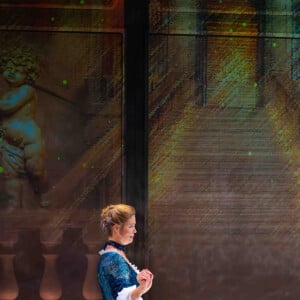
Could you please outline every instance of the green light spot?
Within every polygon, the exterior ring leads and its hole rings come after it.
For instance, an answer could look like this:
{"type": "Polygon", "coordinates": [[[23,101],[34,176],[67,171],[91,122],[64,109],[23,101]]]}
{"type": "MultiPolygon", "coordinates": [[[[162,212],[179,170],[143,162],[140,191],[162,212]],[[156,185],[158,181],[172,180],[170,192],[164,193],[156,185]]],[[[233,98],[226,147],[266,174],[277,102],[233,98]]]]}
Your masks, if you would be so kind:
{"type": "Polygon", "coordinates": [[[254,89],[255,88],[259,85],[258,84],[256,81],[253,85],[254,89]]]}
{"type": "Polygon", "coordinates": [[[4,171],[4,169],[1,165],[0,167],[0,173],[3,173],[4,171]]]}
{"type": "Polygon", "coordinates": [[[55,17],[52,16],[50,19],[51,22],[54,22],[55,21],[55,17]]]}
{"type": "Polygon", "coordinates": [[[57,159],[59,162],[61,160],[60,156],[58,156],[57,159]]]}
{"type": "Polygon", "coordinates": [[[231,33],[233,32],[233,29],[231,28],[227,31],[231,33]]]}
{"type": "Polygon", "coordinates": [[[80,0],[80,4],[84,4],[85,2],[85,0],[80,0]]]}
{"type": "Polygon", "coordinates": [[[248,156],[252,156],[252,151],[248,151],[248,156]]]}
{"type": "Polygon", "coordinates": [[[277,46],[277,42],[273,42],[272,45],[275,49],[277,46]]]}
{"type": "Polygon", "coordinates": [[[247,25],[246,21],[245,23],[244,21],[242,24],[243,27],[246,27],[247,25]]]}
{"type": "Polygon", "coordinates": [[[69,84],[68,83],[68,82],[65,78],[63,81],[62,79],[62,84],[65,85],[69,84]]]}

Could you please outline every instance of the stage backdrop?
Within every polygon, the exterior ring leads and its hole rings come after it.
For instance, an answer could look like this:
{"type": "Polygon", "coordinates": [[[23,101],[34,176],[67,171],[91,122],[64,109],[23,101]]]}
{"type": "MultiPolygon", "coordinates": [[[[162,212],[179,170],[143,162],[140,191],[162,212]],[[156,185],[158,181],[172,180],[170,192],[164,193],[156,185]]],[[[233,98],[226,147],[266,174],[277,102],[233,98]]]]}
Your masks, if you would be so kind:
{"type": "Polygon", "coordinates": [[[151,292],[151,299],[178,299],[182,300],[199,299],[211,300],[246,299],[297,299],[300,295],[298,271],[299,267],[299,103],[299,1],[164,1],[150,0],[149,79],[149,226],[148,254],[149,267],[155,274],[154,286],[151,292]]]}
{"type": "Polygon", "coordinates": [[[108,203],[122,202],[123,147],[123,10],[121,1],[104,1],[30,1],[0,1],[0,57],[0,67],[3,74],[0,83],[0,174],[1,180],[0,209],[0,252],[1,264],[0,299],[101,299],[95,273],[99,256],[97,252],[104,240],[99,228],[99,210],[108,203]]]}

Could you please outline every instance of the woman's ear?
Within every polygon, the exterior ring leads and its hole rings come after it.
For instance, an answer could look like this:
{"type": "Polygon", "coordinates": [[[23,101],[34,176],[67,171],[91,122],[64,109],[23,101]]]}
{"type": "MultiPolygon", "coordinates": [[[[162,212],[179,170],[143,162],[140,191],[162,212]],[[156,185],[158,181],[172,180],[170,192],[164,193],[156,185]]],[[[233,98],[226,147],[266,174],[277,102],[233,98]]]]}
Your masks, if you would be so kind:
{"type": "Polygon", "coordinates": [[[120,225],[116,224],[113,225],[113,230],[114,232],[119,231],[120,227],[120,225]]]}

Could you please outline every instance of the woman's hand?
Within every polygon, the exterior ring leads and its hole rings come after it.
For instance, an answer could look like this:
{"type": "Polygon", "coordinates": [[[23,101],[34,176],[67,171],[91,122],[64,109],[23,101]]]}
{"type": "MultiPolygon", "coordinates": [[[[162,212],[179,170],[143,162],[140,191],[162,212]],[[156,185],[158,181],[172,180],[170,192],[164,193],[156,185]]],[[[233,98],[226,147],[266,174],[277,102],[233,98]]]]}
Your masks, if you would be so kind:
{"type": "Polygon", "coordinates": [[[139,286],[132,292],[131,297],[132,300],[138,299],[144,294],[152,287],[153,275],[148,269],[143,269],[143,270],[139,272],[137,276],[137,280],[139,284],[139,286]]]}
{"type": "Polygon", "coordinates": [[[153,274],[147,269],[143,269],[142,272],[141,270],[137,276],[137,280],[141,287],[143,288],[145,294],[152,286],[153,278],[153,274]]]}

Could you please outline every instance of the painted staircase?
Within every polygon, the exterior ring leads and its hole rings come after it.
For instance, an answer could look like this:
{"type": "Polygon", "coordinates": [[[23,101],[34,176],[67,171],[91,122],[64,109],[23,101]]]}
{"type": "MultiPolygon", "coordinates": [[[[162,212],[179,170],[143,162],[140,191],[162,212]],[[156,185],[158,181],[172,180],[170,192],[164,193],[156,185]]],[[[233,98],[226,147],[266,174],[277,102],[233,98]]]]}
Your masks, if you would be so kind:
{"type": "Polygon", "coordinates": [[[178,299],[182,300],[199,299],[209,300],[254,299],[258,300],[273,299],[300,299],[299,270],[300,265],[299,254],[299,213],[295,180],[292,171],[292,166],[288,164],[283,151],[278,143],[265,109],[218,109],[210,107],[204,108],[188,105],[175,125],[161,129],[160,133],[150,137],[149,186],[149,239],[147,256],[149,261],[149,268],[155,273],[155,280],[149,299],[178,299]]]}

